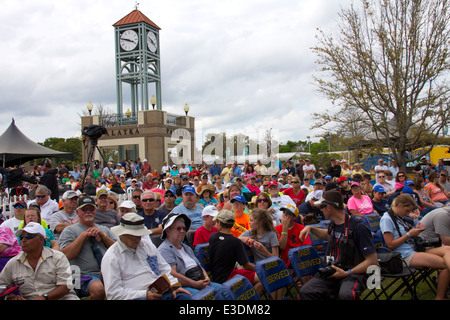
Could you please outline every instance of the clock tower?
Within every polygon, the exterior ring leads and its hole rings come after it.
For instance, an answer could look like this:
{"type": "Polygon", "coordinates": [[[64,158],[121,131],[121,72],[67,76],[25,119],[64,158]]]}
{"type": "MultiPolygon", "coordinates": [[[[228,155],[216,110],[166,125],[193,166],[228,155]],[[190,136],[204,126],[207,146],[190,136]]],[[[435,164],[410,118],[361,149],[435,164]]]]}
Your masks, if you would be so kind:
{"type": "Polygon", "coordinates": [[[129,108],[131,112],[131,116],[136,116],[138,111],[144,111],[149,110],[150,104],[153,109],[161,110],[161,81],[160,58],[159,33],[160,28],[153,22],[136,8],[136,9],[121,19],[113,25],[115,29],[115,48],[116,70],[117,113],[117,115],[125,115],[125,110],[129,108]]]}

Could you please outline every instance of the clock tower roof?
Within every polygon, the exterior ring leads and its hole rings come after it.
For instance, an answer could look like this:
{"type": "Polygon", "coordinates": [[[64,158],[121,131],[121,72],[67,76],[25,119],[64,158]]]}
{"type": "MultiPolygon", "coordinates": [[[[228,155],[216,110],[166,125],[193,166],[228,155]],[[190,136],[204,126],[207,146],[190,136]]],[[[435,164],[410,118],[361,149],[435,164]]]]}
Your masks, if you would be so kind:
{"type": "Polygon", "coordinates": [[[144,22],[160,30],[162,29],[158,27],[158,26],[147,17],[141,12],[137,9],[136,9],[118,21],[112,26],[116,27],[117,26],[131,24],[135,23],[144,22]]]}

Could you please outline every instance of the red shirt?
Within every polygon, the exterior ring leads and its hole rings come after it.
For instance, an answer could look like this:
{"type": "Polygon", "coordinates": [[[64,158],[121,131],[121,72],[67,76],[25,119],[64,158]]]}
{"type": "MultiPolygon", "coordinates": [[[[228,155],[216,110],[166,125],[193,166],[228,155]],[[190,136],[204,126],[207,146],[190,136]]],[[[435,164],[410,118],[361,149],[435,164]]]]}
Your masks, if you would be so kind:
{"type": "Polygon", "coordinates": [[[284,194],[287,195],[293,200],[297,207],[302,203],[303,203],[305,199],[305,195],[303,191],[301,189],[297,195],[294,193],[293,188],[288,188],[283,191],[284,194]]]}
{"type": "Polygon", "coordinates": [[[194,246],[198,244],[204,243],[208,243],[209,241],[209,239],[212,233],[218,232],[218,230],[216,227],[212,227],[212,229],[211,230],[207,230],[204,226],[200,226],[196,231],[194,235],[194,242],[193,244],[194,246]]]}
{"type": "MultiPolygon", "coordinates": [[[[291,248],[293,248],[308,244],[313,245],[309,236],[308,237],[305,241],[302,241],[299,237],[300,232],[305,228],[302,224],[295,223],[294,227],[289,230],[288,233],[288,240],[286,246],[284,250],[281,250],[281,258],[286,265],[289,266],[290,264],[288,256],[288,253],[291,248]]],[[[281,239],[282,225],[279,225],[275,227],[276,230],[278,235],[278,239],[281,239]]]]}

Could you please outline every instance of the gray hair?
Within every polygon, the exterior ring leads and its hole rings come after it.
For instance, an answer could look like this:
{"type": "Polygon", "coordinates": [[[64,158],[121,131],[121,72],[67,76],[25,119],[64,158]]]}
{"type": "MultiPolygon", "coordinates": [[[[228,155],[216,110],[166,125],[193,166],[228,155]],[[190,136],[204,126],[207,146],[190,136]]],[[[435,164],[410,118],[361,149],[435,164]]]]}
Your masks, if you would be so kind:
{"type": "Polygon", "coordinates": [[[144,195],[149,194],[153,195],[153,197],[156,201],[157,198],[155,193],[151,191],[144,191],[140,196],[141,200],[142,200],[144,195]]]}
{"type": "Polygon", "coordinates": [[[50,189],[47,186],[43,185],[38,185],[38,187],[37,187],[35,192],[36,194],[43,193],[47,195],[50,195],[51,193],[50,189]]]}

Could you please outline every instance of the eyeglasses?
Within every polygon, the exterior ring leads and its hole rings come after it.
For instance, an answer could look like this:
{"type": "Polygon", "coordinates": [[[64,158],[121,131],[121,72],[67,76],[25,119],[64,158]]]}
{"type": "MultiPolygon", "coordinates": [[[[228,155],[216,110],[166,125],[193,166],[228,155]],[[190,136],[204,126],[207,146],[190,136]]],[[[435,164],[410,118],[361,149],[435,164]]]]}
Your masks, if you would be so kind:
{"type": "Polygon", "coordinates": [[[175,230],[179,232],[188,230],[185,228],[187,227],[178,227],[175,229],[174,227],[174,231],[175,230]]]}
{"type": "Polygon", "coordinates": [[[23,234],[20,236],[20,240],[23,240],[21,239],[26,238],[28,240],[35,238],[37,236],[39,236],[39,234],[26,233],[28,234],[23,234]]]}
{"type": "Polygon", "coordinates": [[[47,196],[45,195],[35,195],[36,198],[44,198],[47,196]]]}
{"type": "Polygon", "coordinates": [[[152,198],[150,199],[142,199],[142,202],[153,202],[156,200],[152,198]]]}
{"type": "Polygon", "coordinates": [[[291,183],[296,183],[296,184],[301,182],[297,181],[291,181],[291,183]]]}
{"type": "Polygon", "coordinates": [[[93,206],[87,206],[80,208],[81,211],[86,212],[95,212],[96,210],[97,209],[93,206]]]}
{"type": "Polygon", "coordinates": [[[380,178],[385,178],[385,176],[377,176],[380,178]]]}

